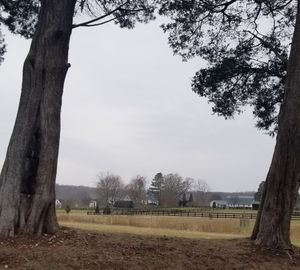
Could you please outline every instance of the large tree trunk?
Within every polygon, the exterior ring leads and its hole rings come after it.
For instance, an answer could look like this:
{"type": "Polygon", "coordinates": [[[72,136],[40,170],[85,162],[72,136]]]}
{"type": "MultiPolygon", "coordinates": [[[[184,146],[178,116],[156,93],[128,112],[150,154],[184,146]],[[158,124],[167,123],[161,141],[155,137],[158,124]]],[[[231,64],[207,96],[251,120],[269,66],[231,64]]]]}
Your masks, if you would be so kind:
{"type": "Polygon", "coordinates": [[[285,90],[285,95],[279,116],[278,135],[271,165],[267,177],[255,226],[252,235],[252,239],[255,239],[258,245],[271,248],[286,249],[291,249],[290,232],[290,221],[299,187],[300,175],[300,4],[298,0],[297,17],[295,30],[290,53],[285,90]]]}
{"type": "Polygon", "coordinates": [[[65,77],[69,66],[68,59],[69,40],[71,34],[75,0],[41,0],[41,9],[37,29],[32,41],[29,53],[24,63],[22,90],[18,113],[0,178],[0,234],[6,236],[22,233],[38,234],[55,232],[58,227],[55,212],[55,183],[60,133],[60,122],[61,102],[65,77]]]}

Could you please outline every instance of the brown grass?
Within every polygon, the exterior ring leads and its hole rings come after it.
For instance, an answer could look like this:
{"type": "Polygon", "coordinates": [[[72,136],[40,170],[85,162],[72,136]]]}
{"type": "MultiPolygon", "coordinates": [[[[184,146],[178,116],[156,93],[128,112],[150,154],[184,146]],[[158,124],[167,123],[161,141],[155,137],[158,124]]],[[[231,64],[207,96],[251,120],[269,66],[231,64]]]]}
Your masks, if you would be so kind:
{"type": "MultiPolygon", "coordinates": [[[[235,236],[239,235],[240,237],[250,236],[255,220],[250,220],[249,225],[241,228],[239,219],[215,219],[196,217],[162,216],[145,216],[99,215],[88,215],[84,212],[71,212],[70,214],[60,213],[57,214],[60,224],[72,227],[95,230],[114,231],[122,232],[124,230],[129,233],[136,231],[143,232],[146,234],[152,230],[141,230],[141,228],[155,229],[155,233],[151,235],[162,234],[183,235],[182,232],[186,232],[183,237],[187,237],[190,238],[189,235],[196,236],[192,233],[203,233],[198,235],[201,237],[205,234],[219,234],[235,236]],[[161,230],[160,232],[156,230],[161,230]],[[177,233],[171,231],[173,230],[177,233]]],[[[291,225],[291,237],[295,245],[300,245],[300,222],[294,221],[291,225]]]]}
{"type": "Polygon", "coordinates": [[[165,229],[169,229],[200,232],[233,234],[246,234],[250,233],[253,225],[253,221],[250,222],[250,226],[246,228],[240,228],[240,219],[214,219],[195,217],[162,216],[143,216],[109,215],[111,216],[101,215],[96,216],[90,215],[85,215],[78,213],[71,214],[58,214],[58,218],[60,222],[97,224],[141,227],[165,229]]]}
{"type": "Polygon", "coordinates": [[[229,234],[211,233],[188,231],[169,229],[150,228],[116,225],[106,225],[87,223],[64,222],[60,222],[61,225],[71,228],[78,229],[86,231],[98,232],[107,233],[122,233],[147,236],[171,237],[175,237],[193,239],[230,239],[241,238],[241,234],[229,234]]]}

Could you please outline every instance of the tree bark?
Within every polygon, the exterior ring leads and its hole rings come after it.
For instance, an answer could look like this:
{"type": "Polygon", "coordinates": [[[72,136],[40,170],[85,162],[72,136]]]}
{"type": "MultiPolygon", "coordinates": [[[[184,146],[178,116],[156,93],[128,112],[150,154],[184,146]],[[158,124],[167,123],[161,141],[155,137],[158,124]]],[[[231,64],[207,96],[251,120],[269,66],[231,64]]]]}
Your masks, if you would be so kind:
{"type": "Polygon", "coordinates": [[[37,28],[31,44],[30,50],[24,62],[22,89],[18,112],[15,124],[0,177],[0,234],[4,236],[10,236],[20,233],[38,234],[47,233],[54,233],[58,228],[55,212],[55,183],[60,133],[60,117],[63,88],[67,71],[69,67],[68,60],[68,52],[75,4],[76,0],[42,0],[37,28]]]}
{"type": "Polygon", "coordinates": [[[267,177],[255,226],[252,235],[252,237],[258,245],[270,248],[281,249],[291,249],[290,232],[290,225],[291,217],[294,207],[297,194],[299,188],[300,174],[300,79],[300,3],[298,0],[297,16],[294,34],[291,47],[285,89],[285,96],[280,110],[277,139],[272,161],[267,177]]]}

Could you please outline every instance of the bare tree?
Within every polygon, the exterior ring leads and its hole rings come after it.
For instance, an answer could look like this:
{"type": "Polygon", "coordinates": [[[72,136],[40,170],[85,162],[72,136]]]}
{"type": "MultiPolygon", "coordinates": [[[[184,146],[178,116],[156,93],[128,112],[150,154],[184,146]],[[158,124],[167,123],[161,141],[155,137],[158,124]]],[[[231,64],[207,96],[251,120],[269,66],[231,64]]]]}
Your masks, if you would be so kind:
{"type": "Polygon", "coordinates": [[[134,203],[136,205],[140,205],[145,197],[146,193],[146,177],[138,175],[134,177],[133,177],[130,182],[126,187],[127,192],[134,203]]]}
{"type": "Polygon", "coordinates": [[[97,187],[99,191],[100,202],[102,205],[106,205],[109,203],[109,199],[113,201],[117,197],[121,190],[123,186],[122,181],[120,176],[107,172],[108,173],[103,173],[99,175],[98,174],[98,178],[97,187]]]}
{"type": "Polygon", "coordinates": [[[161,195],[162,202],[162,206],[169,207],[177,206],[179,198],[185,194],[190,188],[192,183],[192,179],[190,178],[183,179],[180,175],[176,174],[169,174],[164,176],[164,183],[161,195]]]}
{"type": "Polygon", "coordinates": [[[196,180],[198,181],[194,181],[193,186],[192,188],[195,193],[195,199],[194,199],[196,203],[200,205],[204,205],[209,203],[208,196],[208,192],[210,191],[210,187],[209,186],[204,180],[200,179],[196,180]]]}

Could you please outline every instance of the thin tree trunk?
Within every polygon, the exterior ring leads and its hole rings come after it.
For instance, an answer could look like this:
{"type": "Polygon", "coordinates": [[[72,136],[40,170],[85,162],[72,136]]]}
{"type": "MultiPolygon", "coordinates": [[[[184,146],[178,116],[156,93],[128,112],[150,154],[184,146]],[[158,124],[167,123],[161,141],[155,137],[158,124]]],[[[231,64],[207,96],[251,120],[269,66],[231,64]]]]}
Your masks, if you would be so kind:
{"type": "Polygon", "coordinates": [[[288,67],[284,101],[281,107],[279,118],[279,127],[277,139],[272,161],[266,180],[264,189],[261,200],[261,203],[256,222],[252,235],[258,245],[271,248],[286,249],[291,249],[290,232],[290,225],[291,217],[295,203],[297,193],[299,188],[300,174],[300,4],[298,0],[297,17],[294,35],[292,43],[288,67]]]}
{"type": "Polygon", "coordinates": [[[41,0],[41,9],[37,29],[32,41],[29,53],[24,63],[22,89],[18,113],[0,177],[0,234],[6,236],[22,233],[38,234],[55,232],[58,227],[55,212],[55,183],[60,133],[60,122],[61,102],[65,77],[69,66],[68,59],[69,40],[71,34],[75,0],[41,0]]]}

